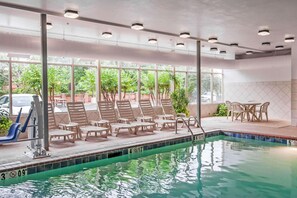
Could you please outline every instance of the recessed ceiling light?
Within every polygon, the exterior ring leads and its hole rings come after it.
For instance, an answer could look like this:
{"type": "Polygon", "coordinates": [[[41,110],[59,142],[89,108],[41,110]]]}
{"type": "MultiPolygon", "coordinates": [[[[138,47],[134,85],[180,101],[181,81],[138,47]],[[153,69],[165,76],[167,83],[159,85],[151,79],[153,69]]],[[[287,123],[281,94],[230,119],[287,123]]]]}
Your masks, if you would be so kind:
{"type": "Polygon", "coordinates": [[[208,40],[209,43],[214,43],[218,42],[218,41],[217,37],[210,37],[208,40]]]}
{"type": "Polygon", "coordinates": [[[285,40],[286,44],[287,43],[295,42],[295,38],[291,36],[290,37],[286,37],[285,40]]]}
{"type": "Polygon", "coordinates": [[[79,16],[78,11],[72,10],[65,10],[64,17],[69,18],[78,18],[79,16]]]}
{"type": "Polygon", "coordinates": [[[153,38],[149,38],[151,39],[148,39],[148,43],[151,44],[156,44],[157,43],[157,39],[153,38]]]}
{"type": "Polygon", "coordinates": [[[265,46],[270,46],[272,44],[269,42],[263,42],[262,45],[265,46]]]}
{"type": "Polygon", "coordinates": [[[181,48],[185,46],[185,44],[183,43],[177,43],[176,46],[177,47],[181,48]]]}
{"type": "Polygon", "coordinates": [[[253,51],[246,51],[246,55],[249,55],[253,54],[253,51]]]}
{"type": "Polygon", "coordinates": [[[284,46],[282,45],[277,45],[279,46],[275,46],[275,49],[279,50],[280,49],[284,49],[284,46]]]}
{"type": "Polygon", "coordinates": [[[231,43],[230,46],[234,47],[238,47],[240,45],[237,43],[231,43]]]}
{"type": "Polygon", "coordinates": [[[102,35],[100,35],[104,38],[111,38],[112,37],[112,33],[110,32],[102,32],[102,35]]]}
{"type": "Polygon", "coordinates": [[[53,26],[51,22],[47,22],[46,24],[46,28],[47,30],[52,29],[53,26]]]}
{"type": "Polygon", "coordinates": [[[258,35],[263,36],[265,36],[270,35],[270,31],[267,29],[262,29],[264,30],[259,30],[258,33],[258,35]]]}
{"type": "Polygon", "coordinates": [[[218,48],[214,47],[212,47],[211,46],[210,51],[218,51],[218,48]]]}
{"type": "Polygon", "coordinates": [[[228,53],[224,50],[220,51],[220,54],[224,54],[228,53]]]}
{"type": "Polygon", "coordinates": [[[188,32],[182,32],[181,34],[180,32],[180,37],[183,38],[189,38],[190,37],[190,33],[188,32]]]}
{"type": "Polygon", "coordinates": [[[143,24],[139,23],[135,23],[131,25],[131,29],[137,30],[141,30],[145,28],[144,27],[143,24]]]}

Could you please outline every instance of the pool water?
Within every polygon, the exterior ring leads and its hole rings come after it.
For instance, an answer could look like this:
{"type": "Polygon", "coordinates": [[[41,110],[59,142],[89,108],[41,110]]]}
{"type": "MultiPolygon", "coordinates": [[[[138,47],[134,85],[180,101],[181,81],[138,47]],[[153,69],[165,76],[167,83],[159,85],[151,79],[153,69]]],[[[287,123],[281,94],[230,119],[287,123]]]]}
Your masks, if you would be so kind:
{"type": "Polygon", "coordinates": [[[193,145],[189,143],[176,145],[147,151],[140,154],[128,155],[50,171],[27,176],[21,180],[8,180],[0,184],[0,197],[151,197],[155,198],[162,197],[255,197],[297,197],[297,148],[279,144],[221,136],[208,138],[206,143],[193,145]]]}

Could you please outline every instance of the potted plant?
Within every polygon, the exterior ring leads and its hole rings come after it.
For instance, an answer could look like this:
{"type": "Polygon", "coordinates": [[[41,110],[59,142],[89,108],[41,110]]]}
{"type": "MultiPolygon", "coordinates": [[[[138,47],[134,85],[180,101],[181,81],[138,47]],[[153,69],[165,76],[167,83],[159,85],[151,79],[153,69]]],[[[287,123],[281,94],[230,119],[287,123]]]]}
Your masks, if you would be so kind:
{"type": "Polygon", "coordinates": [[[7,133],[12,123],[12,122],[9,118],[9,113],[6,111],[2,109],[0,109],[0,136],[4,136],[8,134],[7,133]]]}
{"type": "Polygon", "coordinates": [[[171,95],[172,104],[177,114],[178,113],[185,113],[188,117],[189,115],[189,109],[188,111],[189,100],[186,94],[186,90],[183,88],[178,88],[180,89],[176,89],[171,95]]]}

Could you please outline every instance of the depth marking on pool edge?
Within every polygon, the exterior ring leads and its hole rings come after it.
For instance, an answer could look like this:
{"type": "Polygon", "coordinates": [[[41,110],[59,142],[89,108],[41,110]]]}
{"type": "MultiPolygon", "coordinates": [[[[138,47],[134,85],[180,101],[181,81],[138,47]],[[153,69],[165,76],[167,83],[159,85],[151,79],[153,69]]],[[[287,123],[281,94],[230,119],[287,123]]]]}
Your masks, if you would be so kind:
{"type": "Polygon", "coordinates": [[[137,147],[133,147],[128,149],[128,154],[137,153],[143,152],[143,146],[139,146],[137,147]]]}
{"type": "Polygon", "coordinates": [[[8,179],[17,178],[22,177],[27,175],[27,169],[26,168],[20,169],[3,172],[0,172],[0,180],[3,181],[7,180],[8,179]]]}

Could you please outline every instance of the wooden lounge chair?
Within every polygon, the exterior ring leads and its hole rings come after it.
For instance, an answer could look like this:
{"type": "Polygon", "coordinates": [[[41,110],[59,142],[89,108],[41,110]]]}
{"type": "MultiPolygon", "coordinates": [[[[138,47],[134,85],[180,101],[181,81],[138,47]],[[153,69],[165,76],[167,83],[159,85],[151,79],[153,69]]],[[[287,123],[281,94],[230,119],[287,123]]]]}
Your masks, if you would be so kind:
{"type": "Polygon", "coordinates": [[[175,127],[177,123],[176,120],[168,120],[163,118],[162,116],[160,120],[160,116],[157,116],[151,104],[150,100],[140,100],[139,103],[139,107],[140,105],[141,112],[143,116],[143,120],[150,120],[156,123],[159,127],[160,124],[161,126],[160,130],[164,129],[166,126],[171,127],[175,127]]]}
{"type": "MultiPolygon", "coordinates": [[[[137,121],[137,118],[135,118],[131,105],[130,101],[128,100],[124,100],[120,101],[116,101],[117,108],[118,110],[119,116],[121,119],[125,119],[128,123],[133,124],[135,124],[142,128],[142,130],[146,129],[153,132],[156,128],[156,124],[151,122],[145,122],[137,121]]],[[[141,118],[140,119],[141,121],[141,118]]]]}
{"type": "Polygon", "coordinates": [[[109,129],[104,127],[92,126],[88,121],[88,120],[84,106],[83,102],[70,102],[66,104],[68,105],[67,106],[69,118],[71,122],[77,123],[81,132],[86,133],[86,137],[85,140],[87,140],[91,133],[94,133],[96,138],[97,137],[99,132],[100,136],[100,137],[107,138],[108,132],[109,129]]]}
{"type": "Polygon", "coordinates": [[[58,138],[58,140],[61,136],[65,141],[67,140],[73,143],[75,142],[75,137],[76,133],[72,131],[64,130],[60,129],[57,125],[55,119],[52,103],[51,105],[49,102],[48,107],[48,117],[49,135],[49,140],[51,143],[53,138],[58,138]]]}
{"type": "Polygon", "coordinates": [[[126,120],[122,119],[118,119],[114,107],[114,103],[111,101],[99,101],[98,104],[99,113],[102,120],[107,120],[109,125],[109,129],[111,132],[113,128],[114,129],[116,133],[116,135],[117,137],[121,129],[126,129],[131,133],[137,134],[137,132],[139,125],[135,124],[129,124],[126,120]],[[134,128],[134,132],[133,130],[134,128]]]}

